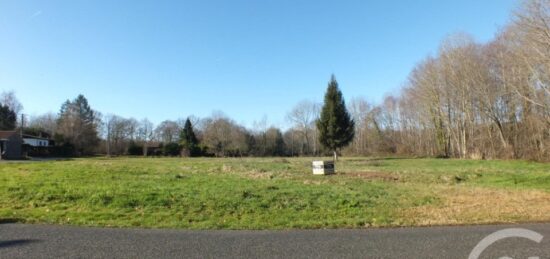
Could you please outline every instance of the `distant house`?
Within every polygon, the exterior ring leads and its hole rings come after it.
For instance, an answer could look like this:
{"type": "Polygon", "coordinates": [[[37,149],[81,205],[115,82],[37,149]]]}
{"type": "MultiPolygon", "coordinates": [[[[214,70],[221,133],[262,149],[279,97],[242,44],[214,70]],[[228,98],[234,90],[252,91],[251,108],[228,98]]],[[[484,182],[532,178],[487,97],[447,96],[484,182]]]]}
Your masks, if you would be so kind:
{"type": "Polygon", "coordinates": [[[0,159],[19,159],[23,157],[22,152],[23,140],[20,133],[16,131],[0,131],[0,159]]]}
{"type": "Polygon", "coordinates": [[[49,138],[40,136],[35,136],[24,134],[23,137],[23,144],[33,147],[48,147],[52,145],[52,141],[49,138]]]}
{"type": "Polygon", "coordinates": [[[162,155],[162,144],[155,142],[151,143],[145,144],[146,155],[149,156],[158,156],[162,155]]]}
{"type": "Polygon", "coordinates": [[[23,134],[23,155],[33,157],[38,157],[51,156],[53,151],[54,145],[54,141],[50,139],[50,135],[44,132],[37,131],[30,134],[23,134]]]}

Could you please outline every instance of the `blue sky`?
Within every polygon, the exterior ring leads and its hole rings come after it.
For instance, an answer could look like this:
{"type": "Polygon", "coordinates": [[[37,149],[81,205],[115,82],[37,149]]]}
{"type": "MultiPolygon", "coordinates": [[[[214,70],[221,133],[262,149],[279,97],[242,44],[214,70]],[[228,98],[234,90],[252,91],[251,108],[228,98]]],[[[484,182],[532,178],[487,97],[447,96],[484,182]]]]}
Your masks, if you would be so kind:
{"type": "Polygon", "coordinates": [[[468,32],[481,42],[489,41],[510,19],[510,13],[519,3],[512,0],[467,0],[443,1],[431,0],[403,1],[242,0],[210,1],[206,0],[188,1],[112,1],[88,0],[46,1],[0,0],[0,90],[14,90],[25,108],[24,113],[34,115],[50,111],[57,112],[62,102],[81,93],[85,95],[94,109],[127,117],[148,118],[156,123],[166,119],[182,118],[192,115],[203,117],[218,109],[247,127],[266,116],[270,124],[285,127],[285,114],[300,100],[321,101],[330,75],[334,72],[346,99],[360,95],[377,103],[387,94],[398,92],[414,65],[429,54],[435,54],[441,40],[454,32],[468,32]]]}

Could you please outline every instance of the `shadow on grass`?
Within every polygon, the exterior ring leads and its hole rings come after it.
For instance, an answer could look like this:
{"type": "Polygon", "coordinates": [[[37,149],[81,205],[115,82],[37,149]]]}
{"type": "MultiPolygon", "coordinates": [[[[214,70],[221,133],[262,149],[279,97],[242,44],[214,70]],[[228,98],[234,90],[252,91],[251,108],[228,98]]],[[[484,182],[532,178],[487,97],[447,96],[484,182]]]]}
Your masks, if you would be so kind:
{"type": "Polygon", "coordinates": [[[40,240],[32,239],[16,239],[14,240],[0,241],[0,249],[2,249],[17,246],[21,246],[33,243],[40,242],[40,240]]]}
{"type": "Polygon", "coordinates": [[[400,160],[415,159],[412,157],[380,157],[378,158],[373,158],[369,160],[372,161],[383,161],[396,160],[400,160]]]}
{"type": "Polygon", "coordinates": [[[0,224],[10,224],[23,222],[23,219],[13,218],[0,218],[0,224]]]}
{"type": "Polygon", "coordinates": [[[45,162],[53,161],[60,162],[67,161],[71,161],[75,160],[73,158],[57,157],[28,157],[25,159],[16,159],[10,160],[4,159],[0,160],[0,163],[26,163],[45,162]]]}
{"type": "Polygon", "coordinates": [[[74,159],[70,157],[29,157],[31,158],[26,161],[40,162],[55,161],[73,161],[74,159]]]}
{"type": "Polygon", "coordinates": [[[343,161],[380,161],[399,160],[414,159],[414,157],[353,157],[349,158],[345,157],[344,156],[343,161]]]}

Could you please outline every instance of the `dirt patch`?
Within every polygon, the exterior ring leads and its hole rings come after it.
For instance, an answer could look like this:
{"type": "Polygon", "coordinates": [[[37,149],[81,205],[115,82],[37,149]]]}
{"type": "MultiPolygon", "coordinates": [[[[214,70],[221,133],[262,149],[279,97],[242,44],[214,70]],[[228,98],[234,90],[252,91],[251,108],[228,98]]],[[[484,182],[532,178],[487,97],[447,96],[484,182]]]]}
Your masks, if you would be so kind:
{"type": "Polygon", "coordinates": [[[345,173],[341,175],[348,177],[369,180],[375,180],[394,181],[398,181],[399,177],[390,173],[382,172],[352,172],[348,173],[345,173]]]}
{"type": "Polygon", "coordinates": [[[316,180],[305,180],[304,179],[303,184],[308,185],[319,185],[324,184],[328,181],[316,180]]]}
{"type": "Polygon", "coordinates": [[[229,165],[223,164],[221,170],[223,172],[231,172],[233,171],[233,167],[229,165]]]}
{"type": "Polygon", "coordinates": [[[250,173],[246,173],[245,176],[252,179],[272,179],[275,177],[270,173],[262,173],[248,172],[250,173]]]}
{"type": "Polygon", "coordinates": [[[190,166],[181,166],[180,169],[184,171],[188,172],[192,171],[193,168],[190,166]]]}
{"type": "Polygon", "coordinates": [[[276,158],[278,159],[274,159],[273,162],[278,163],[287,163],[287,164],[291,162],[287,159],[285,158],[276,158]]]}

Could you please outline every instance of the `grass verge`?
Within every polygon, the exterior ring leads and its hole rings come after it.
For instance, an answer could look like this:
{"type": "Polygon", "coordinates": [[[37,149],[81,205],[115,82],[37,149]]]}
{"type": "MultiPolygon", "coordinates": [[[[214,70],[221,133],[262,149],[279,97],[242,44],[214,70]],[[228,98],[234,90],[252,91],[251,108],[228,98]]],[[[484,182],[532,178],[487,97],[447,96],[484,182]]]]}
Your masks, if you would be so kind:
{"type": "Polygon", "coordinates": [[[521,161],[481,161],[459,160],[347,158],[337,164],[338,175],[324,177],[311,175],[309,158],[229,158],[225,159],[129,158],[94,158],[65,161],[54,161],[30,163],[0,163],[0,218],[4,221],[84,225],[91,226],[208,229],[278,229],[301,228],[345,228],[492,223],[496,222],[545,221],[550,219],[548,201],[550,197],[550,164],[521,161]]]}

